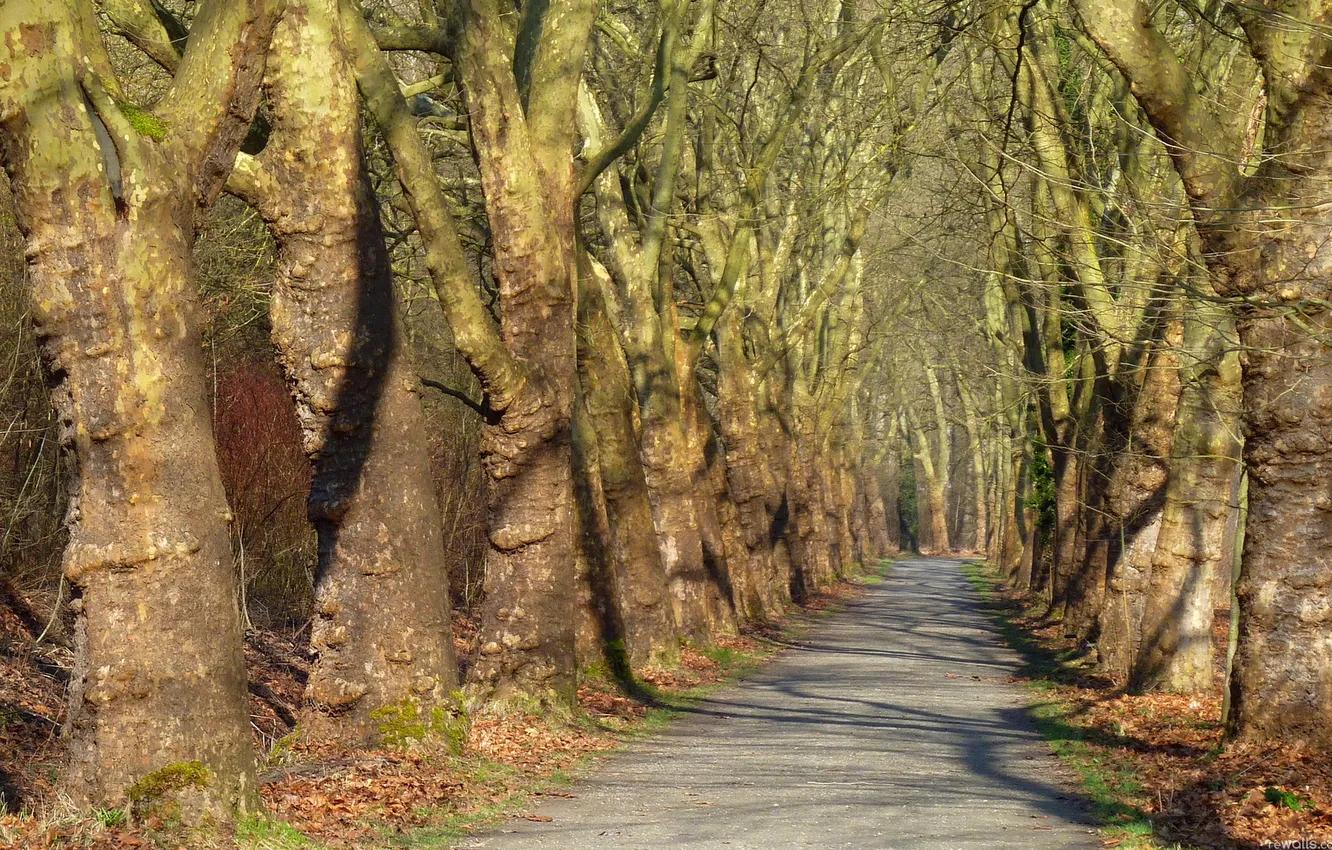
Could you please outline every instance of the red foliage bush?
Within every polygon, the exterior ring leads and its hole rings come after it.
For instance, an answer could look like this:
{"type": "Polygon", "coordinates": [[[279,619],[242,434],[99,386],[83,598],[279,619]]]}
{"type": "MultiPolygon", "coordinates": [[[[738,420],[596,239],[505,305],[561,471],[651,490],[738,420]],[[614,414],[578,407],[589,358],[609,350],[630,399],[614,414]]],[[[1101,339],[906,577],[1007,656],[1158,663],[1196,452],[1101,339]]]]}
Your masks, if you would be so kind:
{"type": "Polygon", "coordinates": [[[301,446],[301,433],[284,379],[274,363],[253,357],[237,362],[217,376],[214,411],[214,430],[221,476],[234,517],[232,526],[235,555],[250,614],[273,624],[305,619],[318,549],[305,510],[312,470],[301,446]]]}

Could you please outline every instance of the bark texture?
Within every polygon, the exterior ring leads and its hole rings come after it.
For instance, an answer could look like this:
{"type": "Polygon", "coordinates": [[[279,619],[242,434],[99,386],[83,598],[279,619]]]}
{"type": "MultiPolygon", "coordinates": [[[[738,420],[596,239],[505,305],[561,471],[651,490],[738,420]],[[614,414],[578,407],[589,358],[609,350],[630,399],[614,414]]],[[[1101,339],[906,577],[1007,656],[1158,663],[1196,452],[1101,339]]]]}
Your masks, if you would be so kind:
{"type": "Polygon", "coordinates": [[[1143,618],[1141,640],[1131,686],[1138,690],[1156,690],[1180,693],[1203,693],[1212,689],[1213,670],[1212,629],[1217,584],[1229,585],[1219,579],[1230,572],[1235,542],[1229,530],[1236,515],[1241,455],[1240,424],[1241,387],[1239,353],[1229,350],[1234,325],[1223,311],[1206,304],[1196,304],[1184,321],[1189,358],[1183,365],[1184,373],[1171,456],[1170,475],[1160,519],[1160,533],[1152,560],[1143,618]]]}
{"type": "Polygon", "coordinates": [[[514,72],[518,45],[509,21],[490,3],[478,2],[464,15],[460,67],[495,251],[502,338],[506,351],[526,369],[526,380],[491,401],[500,421],[487,425],[482,438],[483,461],[492,481],[485,600],[481,608],[480,653],[469,675],[499,697],[549,697],[571,704],[575,696],[573,630],[569,615],[574,603],[574,529],[570,431],[576,374],[575,312],[577,276],[573,160],[577,89],[594,8],[590,2],[552,2],[543,14],[541,42],[534,49],[527,109],[514,72]]]}
{"type": "MultiPolygon", "coordinates": [[[[625,616],[625,638],[631,662],[638,666],[671,659],[678,654],[678,635],[665,572],[654,527],[651,499],[639,454],[633,419],[634,402],[628,369],[613,326],[607,317],[600,282],[584,276],[579,305],[580,323],[579,369],[589,418],[599,446],[599,470],[608,510],[613,550],[625,616]]],[[[588,275],[596,273],[589,263],[588,275]]]]}
{"type": "Polygon", "coordinates": [[[117,108],[119,91],[100,43],[82,41],[96,31],[78,26],[91,7],[73,2],[12,2],[0,7],[0,76],[0,154],[14,190],[19,222],[26,238],[34,314],[61,421],[61,437],[79,468],[72,481],[64,571],[73,591],[75,657],[67,725],[71,759],[66,789],[80,803],[120,806],[134,784],[171,776],[159,803],[179,805],[187,820],[207,815],[225,819],[257,805],[237,596],[227,526],[229,515],[214,453],[191,254],[196,214],[216,195],[255,106],[266,44],[275,18],[265,2],[208,3],[194,23],[201,41],[188,52],[159,113],[161,132],[142,137],[117,108]]]}
{"type": "Polygon", "coordinates": [[[273,133],[262,155],[239,175],[278,240],[278,268],[270,309],[273,337],[295,398],[306,452],[315,468],[308,513],[320,537],[312,644],[318,656],[308,683],[305,728],[308,733],[367,745],[378,738],[377,713],[410,703],[439,704],[456,683],[450,624],[449,585],[417,380],[406,347],[376,200],[362,154],[359,95],[342,40],[336,0],[290,0],[274,37],[266,88],[273,115],[273,133]]]}

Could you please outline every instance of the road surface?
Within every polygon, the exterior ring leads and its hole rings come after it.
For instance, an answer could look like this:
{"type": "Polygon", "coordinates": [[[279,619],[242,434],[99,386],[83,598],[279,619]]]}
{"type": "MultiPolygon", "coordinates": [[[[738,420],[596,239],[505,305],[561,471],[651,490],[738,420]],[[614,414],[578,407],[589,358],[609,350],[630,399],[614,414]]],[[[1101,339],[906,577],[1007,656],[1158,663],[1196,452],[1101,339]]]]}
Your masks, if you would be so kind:
{"type": "Polygon", "coordinates": [[[461,847],[491,850],[784,850],[788,848],[903,850],[1076,850],[1101,847],[1092,820],[1023,710],[1030,692],[1009,680],[1020,665],[1017,655],[1005,647],[955,560],[919,558],[893,564],[887,580],[837,614],[816,623],[797,647],[747,680],[708,699],[664,733],[610,757],[569,789],[572,798],[544,798],[529,810],[551,821],[514,820],[465,840],[461,847]]]}

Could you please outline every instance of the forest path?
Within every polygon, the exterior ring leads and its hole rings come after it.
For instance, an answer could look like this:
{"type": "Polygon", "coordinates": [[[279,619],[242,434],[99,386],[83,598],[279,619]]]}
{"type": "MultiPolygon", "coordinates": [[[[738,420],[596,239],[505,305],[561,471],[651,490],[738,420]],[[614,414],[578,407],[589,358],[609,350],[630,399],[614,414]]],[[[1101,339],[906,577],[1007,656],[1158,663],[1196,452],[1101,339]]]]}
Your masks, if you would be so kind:
{"type": "Polygon", "coordinates": [[[1009,682],[1021,662],[1003,643],[955,560],[919,558],[893,564],[888,578],[839,613],[814,624],[799,646],[745,681],[702,702],[667,731],[607,759],[571,788],[572,798],[544,800],[531,811],[551,822],[511,821],[492,832],[469,838],[462,847],[495,850],[667,849],[783,850],[790,848],[901,850],[1069,850],[1101,846],[1082,804],[1060,779],[1058,765],[1027,716],[1023,686],[1009,682]]]}

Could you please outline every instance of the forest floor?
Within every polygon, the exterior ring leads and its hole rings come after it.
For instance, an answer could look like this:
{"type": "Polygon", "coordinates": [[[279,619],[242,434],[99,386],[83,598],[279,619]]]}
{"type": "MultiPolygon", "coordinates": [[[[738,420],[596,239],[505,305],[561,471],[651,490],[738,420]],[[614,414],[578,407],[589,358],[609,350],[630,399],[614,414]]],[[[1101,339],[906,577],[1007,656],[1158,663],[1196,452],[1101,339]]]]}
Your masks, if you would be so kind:
{"type": "Polygon", "coordinates": [[[1266,746],[1223,743],[1221,718],[1228,611],[1218,611],[1214,640],[1217,662],[1213,692],[1209,695],[1128,694],[1123,682],[1098,672],[1076,640],[1063,635],[1059,624],[1043,618],[1044,605],[1034,606],[979,565],[969,564],[965,569],[999,623],[1006,641],[1027,661],[1020,675],[1033,691],[1033,713],[1052,748],[1077,775],[1098,816],[1107,823],[1106,845],[1127,848],[1206,848],[1210,850],[1256,850],[1275,847],[1332,848],[1332,767],[1323,756],[1292,741],[1266,746]]]}
{"type": "MultiPolygon", "coordinates": [[[[657,731],[725,683],[735,681],[791,647],[803,633],[883,579],[877,571],[842,582],[795,608],[784,622],[727,638],[706,649],[685,648],[678,668],[646,670],[629,696],[599,667],[583,670],[578,709],[562,717],[472,712],[461,753],[444,741],[411,741],[408,746],[369,751],[304,746],[291,735],[310,660],[297,637],[266,629],[248,631],[246,651],[251,683],[251,721],[261,755],[261,794],[268,814],[242,823],[234,836],[218,837],[185,831],[154,818],[135,824],[118,808],[81,814],[60,800],[56,784],[65,753],[59,730],[64,718],[64,690],[71,658],[58,644],[33,644],[41,624],[0,602],[0,848],[7,850],[117,850],[238,847],[242,850],[362,850],[451,847],[477,829],[512,817],[542,819],[530,810],[543,799],[566,797],[573,778],[595,764],[595,758],[657,731]]],[[[461,621],[454,637],[461,654],[468,650],[471,636],[467,621],[461,621]]]]}

